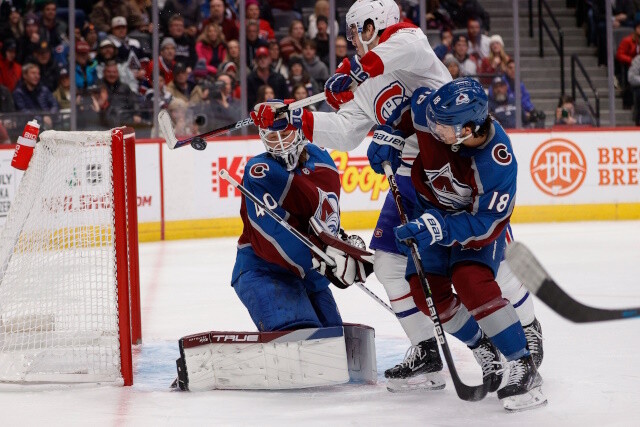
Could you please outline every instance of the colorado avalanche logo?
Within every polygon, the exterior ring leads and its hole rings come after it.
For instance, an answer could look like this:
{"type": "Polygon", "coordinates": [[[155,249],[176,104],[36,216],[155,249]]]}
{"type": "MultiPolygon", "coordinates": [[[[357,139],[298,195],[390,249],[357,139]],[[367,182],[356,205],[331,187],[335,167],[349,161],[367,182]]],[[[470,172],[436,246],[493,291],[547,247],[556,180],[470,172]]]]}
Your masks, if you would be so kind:
{"type": "Polygon", "coordinates": [[[376,117],[379,124],[385,124],[391,115],[402,103],[405,99],[405,89],[398,81],[394,81],[379,92],[374,101],[374,105],[376,117]]]}
{"type": "Polygon", "coordinates": [[[340,222],[339,201],[337,195],[332,192],[327,193],[318,187],[318,206],[314,214],[314,217],[323,222],[324,222],[332,234],[337,235],[340,227],[340,222]]]}
{"type": "Polygon", "coordinates": [[[428,179],[427,183],[440,203],[445,206],[455,209],[465,209],[472,201],[472,189],[471,187],[456,180],[451,171],[450,165],[448,163],[439,170],[424,170],[428,179]]]}
{"type": "Polygon", "coordinates": [[[262,178],[266,176],[266,172],[268,172],[269,168],[268,164],[264,163],[256,163],[251,167],[249,172],[251,177],[256,178],[262,178]]]}
{"type": "Polygon", "coordinates": [[[458,106],[462,104],[468,104],[470,101],[469,96],[465,93],[461,93],[456,99],[456,106],[458,106]]]}
{"type": "Polygon", "coordinates": [[[494,160],[497,163],[504,166],[509,165],[511,162],[513,157],[505,144],[500,143],[495,146],[492,151],[492,156],[494,160]]]}

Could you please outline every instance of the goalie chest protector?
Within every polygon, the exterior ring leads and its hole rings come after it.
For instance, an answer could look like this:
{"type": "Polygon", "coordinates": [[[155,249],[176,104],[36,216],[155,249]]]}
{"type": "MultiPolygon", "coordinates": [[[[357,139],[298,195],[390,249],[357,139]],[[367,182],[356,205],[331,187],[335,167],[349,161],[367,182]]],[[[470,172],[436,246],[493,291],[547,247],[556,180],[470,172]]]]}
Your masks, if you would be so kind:
{"type": "MultiPolygon", "coordinates": [[[[252,158],[246,165],[243,180],[245,187],[299,231],[304,234],[308,234],[309,220],[314,217],[324,222],[336,234],[340,227],[339,197],[340,193],[340,177],[333,160],[327,151],[311,144],[306,144],[306,151],[309,157],[303,166],[289,172],[275,159],[265,153],[252,158]]],[[[274,264],[302,277],[311,267],[311,258],[309,249],[302,249],[300,243],[285,229],[249,200],[243,197],[240,211],[243,224],[243,231],[238,242],[238,255],[232,279],[232,284],[242,272],[250,269],[264,268],[273,270],[274,264]]]]}

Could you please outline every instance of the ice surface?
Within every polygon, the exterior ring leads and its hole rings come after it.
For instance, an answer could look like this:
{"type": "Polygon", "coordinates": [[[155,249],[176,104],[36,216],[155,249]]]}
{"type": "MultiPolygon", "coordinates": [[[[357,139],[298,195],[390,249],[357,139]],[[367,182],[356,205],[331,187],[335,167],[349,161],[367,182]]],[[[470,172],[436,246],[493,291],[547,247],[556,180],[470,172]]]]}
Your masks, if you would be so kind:
{"type": "MultiPolygon", "coordinates": [[[[458,400],[450,380],[443,391],[393,394],[386,391],[382,371],[402,359],[408,343],[397,321],[359,289],[333,290],[345,321],[364,323],[375,327],[380,382],[375,386],[349,385],[305,391],[269,392],[217,391],[198,393],[170,392],[168,386],[175,376],[174,360],[178,357],[177,340],[183,335],[210,330],[254,330],[251,320],[228,283],[235,255],[235,239],[213,239],[142,244],[140,248],[144,344],[134,350],[135,384],[132,388],[85,386],[14,386],[0,388],[0,425],[278,425],[371,426],[375,425],[482,426],[545,426],[640,425],[640,319],[584,325],[576,325],[564,320],[536,300],[536,311],[544,332],[545,359],[540,371],[545,381],[543,389],[550,401],[546,408],[515,414],[506,414],[494,394],[477,404],[458,400]]],[[[603,307],[640,306],[640,222],[589,222],[514,226],[515,238],[527,243],[562,287],[582,302],[603,307]]],[[[479,369],[470,351],[450,337],[449,341],[460,373],[468,384],[480,382],[479,369]]],[[[386,299],[383,288],[372,275],[366,286],[386,299]]]]}

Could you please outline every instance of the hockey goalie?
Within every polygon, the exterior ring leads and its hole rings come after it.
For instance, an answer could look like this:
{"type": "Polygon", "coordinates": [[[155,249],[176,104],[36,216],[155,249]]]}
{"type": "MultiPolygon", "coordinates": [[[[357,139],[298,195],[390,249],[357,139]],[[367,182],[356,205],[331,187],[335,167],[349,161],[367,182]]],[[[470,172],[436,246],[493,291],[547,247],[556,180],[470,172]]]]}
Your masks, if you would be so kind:
{"type": "MultiPolygon", "coordinates": [[[[177,361],[178,377],[173,386],[185,390],[236,389],[292,389],[339,384],[354,381],[375,382],[377,378],[373,328],[361,325],[344,325],[329,285],[344,289],[356,282],[364,282],[372,269],[371,254],[364,250],[364,242],[357,236],[348,236],[341,230],[339,205],[340,187],[339,174],[332,159],[324,149],[308,144],[301,130],[288,125],[283,131],[260,130],[259,135],[267,151],[251,159],[244,168],[243,185],[235,183],[243,192],[240,214],[243,222],[243,231],[238,241],[236,261],[230,283],[246,308],[259,332],[209,332],[183,337],[179,342],[181,356],[177,361]]],[[[281,101],[273,101],[275,109],[285,104],[281,101]]]]}

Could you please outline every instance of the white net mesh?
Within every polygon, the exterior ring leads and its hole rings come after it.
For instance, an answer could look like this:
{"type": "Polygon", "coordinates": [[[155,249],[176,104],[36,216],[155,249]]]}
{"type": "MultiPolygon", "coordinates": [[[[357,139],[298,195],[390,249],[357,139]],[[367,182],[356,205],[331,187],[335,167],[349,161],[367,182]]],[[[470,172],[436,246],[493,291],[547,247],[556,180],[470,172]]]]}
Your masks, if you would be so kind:
{"type": "Polygon", "coordinates": [[[19,382],[77,382],[116,381],[121,378],[120,363],[115,255],[111,145],[111,132],[59,132],[49,131],[42,134],[28,169],[23,178],[0,238],[0,381],[19,382]]]}

